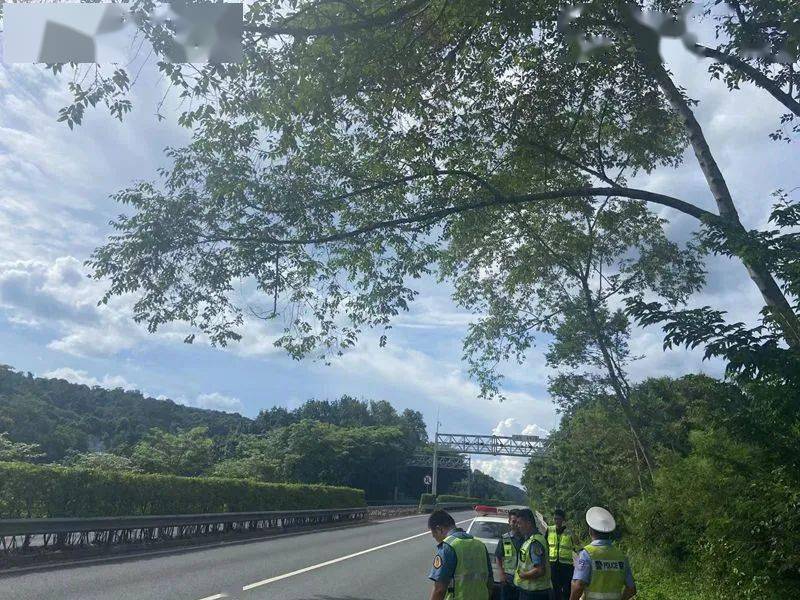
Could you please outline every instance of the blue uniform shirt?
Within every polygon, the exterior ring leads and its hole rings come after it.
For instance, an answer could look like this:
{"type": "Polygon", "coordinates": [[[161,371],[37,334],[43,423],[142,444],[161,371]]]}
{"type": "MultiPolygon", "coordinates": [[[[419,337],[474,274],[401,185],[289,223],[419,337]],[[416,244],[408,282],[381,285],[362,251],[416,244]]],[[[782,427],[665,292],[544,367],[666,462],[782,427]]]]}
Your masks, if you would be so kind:
{"type": "Polygon", "coordinates": [[[533,568],[543,563],[547,557],[545,556],[546,552],[545,548],[539,541],[533,540],[530,545],[529,548],[530,561],[533,568]]]}
{"type": "MultiPolygon", "coordinates": [[[[452,547],[448,544],[442,542],[437,546],[437,550],[433,560],[433,564],[428,578],[435,581],[451,581],[454,575],[457,561],[456,554],[452,547]]],[[[472,537],[460,528],[455,528],[448,532],[447,537],[452,536],[459,538],[468,538],[472,537]]],[[[492,569],[489,555],[487,550],[486,554],[487,568],[487,579],[492,577],[492,569]]]]}
{"type": "MultiPolygon", "coordinates": [[[[580,580],[584,582],[588,585],[591,581],[592,567],[592,561],[588,552],[583,548],[578,555],[573,576],[573,580],[580,580]]],[[[629,562],[625,560],[625,582],[626,586],[633,588],[635,585],[629,562]]],[[[612,545],[612,540],[593,540],[590,545],[597,546],[608,546],[612,545]]]]}

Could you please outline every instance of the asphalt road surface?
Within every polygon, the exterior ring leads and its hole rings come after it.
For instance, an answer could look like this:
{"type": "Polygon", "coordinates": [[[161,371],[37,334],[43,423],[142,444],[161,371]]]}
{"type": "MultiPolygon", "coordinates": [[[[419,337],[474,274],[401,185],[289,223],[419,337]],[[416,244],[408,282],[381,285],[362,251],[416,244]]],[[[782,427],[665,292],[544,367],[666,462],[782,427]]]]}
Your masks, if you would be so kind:
{"type": "MultiPolygon", "coordinates": [[[[166,552],[42,571],[0,576],[0,600],[262,600],[380,600],[427,599],[431,583],[427,579],[435,544],[426,528],[426,515],[392,519],[363,526],[297,534],[265,540],[226,544],[195,550],[166,552]]],[[[464,527],[474,513],[462,512],[453,515],[464,527]]]]}

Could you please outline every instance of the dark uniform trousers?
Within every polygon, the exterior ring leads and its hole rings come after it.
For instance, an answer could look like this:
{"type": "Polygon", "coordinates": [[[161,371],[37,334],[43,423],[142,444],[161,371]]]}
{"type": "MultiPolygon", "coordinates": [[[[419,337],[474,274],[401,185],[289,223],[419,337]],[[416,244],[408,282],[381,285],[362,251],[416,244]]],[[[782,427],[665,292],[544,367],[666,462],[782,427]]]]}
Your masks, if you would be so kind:
{"type": "Polygon", "coordinates": [[[571,588],[571,583],[575,567],[571,564],[565,564],[558,562],[551,562],[551,579],[554,592],[555,600],[569,600],[571,588]]]}
{"type": "Polygon", "coordinates": [[[552,590],[536,591],[532,591],[520,590],[519,600],[552,600],[551,594],[552,590]]]}
{"type": "Polygon", "coordinates": [[[519,595],[520,590],[512,584],[508,583],[503,583],[500,588],[500,594],[501,600],[519,600],[520,596],[519,595]]]}

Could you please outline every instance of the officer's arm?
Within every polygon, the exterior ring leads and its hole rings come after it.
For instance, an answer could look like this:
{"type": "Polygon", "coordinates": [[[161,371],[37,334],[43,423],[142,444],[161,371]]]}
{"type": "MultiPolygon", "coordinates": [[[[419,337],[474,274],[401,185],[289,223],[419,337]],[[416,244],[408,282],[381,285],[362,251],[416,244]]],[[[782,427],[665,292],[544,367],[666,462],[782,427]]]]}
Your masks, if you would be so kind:
{"type": "Polygon", "coordinates": [[[630,565],[626,558],[625,571],[625,587],[622,595],[620,600],[628,600],[633,597],[636,593],[636,587],[630,565]]]}
{"type": "MultiPolygon", "coordinates": [[[[494,585],[494,580],[493,573],[490,556],[487,550],[486,556],[487,558],[487,567],[488,571],[487,576],[487,586],[489,591],[489,595],[490,599],[492,596],[494,585]]],[[[501,563],[500,570],[502,577],[502,581],[505,581],[506,576],[503,568],[501,563]]]]}
{"type": "Polygon", "coordinates": [[[431,593],[430,600],[444,600],[446,595],[449,583],[449,579],[445,581],[438,581],[434,582],[433,588],[431,593]]]}
{"type": "Polygon", "coordinates": [[[503,559],[499,557],[495,557],[496,562],[499,568],[500,574],[501,582],[505,582],[507,578],[504,568],[503,559]]]}
{"type": "Polygon", "coordinates": [[[545,573],[545,566],[542,564],[540,564],[535,566],[531,569],[527,571],[519,571],[520,578],[525,579],[535,579],[544,575],[545,573]]]}
{"type": "Polygon", "coordinates": [[[543,555],[545,554],[544,547],[537,542],[533,542],[530,546],[530,550],[539,562],[527,571],[520,571],[520,577],[523,579],[535,579],[546,574],[546,565],[545,561],[548,559],[543,555]]]}
{"type": "Polygon", "coordinates": [[[571,583],[571,591],[569,600],[580,600],[584,592],[586,584],[583,580],[573,579],[571,583]]]}
{"type": "Polygon", "coordinates": [[[621,600],[628,600],[636,595],[637,591],[635,586],[631,587],[626,585],[621,596],[621,600]]]}
{"type": "Polygon", "coordinates": [[[506,576],[503,563],[504,559],[503,541],[501,537],[501,539],[497,545],[494,556],[500,572],[501,583],[506,581],[506,576]]]}

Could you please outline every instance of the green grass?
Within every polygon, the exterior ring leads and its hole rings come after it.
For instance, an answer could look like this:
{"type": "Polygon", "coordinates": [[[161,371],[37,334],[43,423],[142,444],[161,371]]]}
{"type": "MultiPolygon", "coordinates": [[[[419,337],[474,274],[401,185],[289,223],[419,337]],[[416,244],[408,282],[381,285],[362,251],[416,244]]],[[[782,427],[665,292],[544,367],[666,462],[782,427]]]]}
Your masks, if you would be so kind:
{"type": "Polygon", "coordinates": [[[651,554],[634,551],[626,548],[630,559],[638,591],[636,600],[718,600],[731,597],[717,584],[709,581],[703,575],[701,570],[688,563],[681,563],[651,554]]]}

